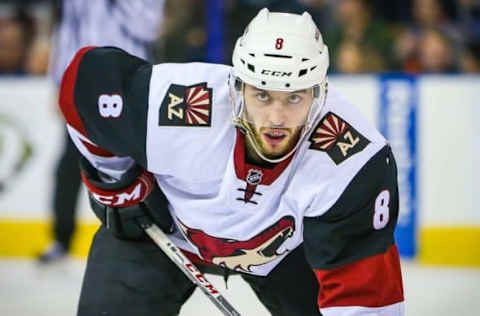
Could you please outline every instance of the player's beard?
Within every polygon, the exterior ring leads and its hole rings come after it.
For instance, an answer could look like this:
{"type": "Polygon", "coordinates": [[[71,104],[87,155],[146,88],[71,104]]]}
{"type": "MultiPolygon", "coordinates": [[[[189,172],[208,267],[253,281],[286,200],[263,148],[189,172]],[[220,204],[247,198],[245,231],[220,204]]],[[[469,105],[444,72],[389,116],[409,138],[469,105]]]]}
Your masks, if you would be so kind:
{"type": "Polygon", "coordinates": [[[253,136],[253,140],[256,144],[249,144],[246,146],[254,146],[256,145],[259,150],[266,158],[271,159],[277,159],[282,157],[289,153],[296,145],[299,140],[301,133],[303,127],[289,128],[273,128],[261,127],[257,128],[252,124],[250,122],[246,122],[249,128],[248,129],[253,136]],[[268,135],[273,133],[279,133],[284,135],[281,140],[278,140],[274,143],[268,141],[268,135]]]}

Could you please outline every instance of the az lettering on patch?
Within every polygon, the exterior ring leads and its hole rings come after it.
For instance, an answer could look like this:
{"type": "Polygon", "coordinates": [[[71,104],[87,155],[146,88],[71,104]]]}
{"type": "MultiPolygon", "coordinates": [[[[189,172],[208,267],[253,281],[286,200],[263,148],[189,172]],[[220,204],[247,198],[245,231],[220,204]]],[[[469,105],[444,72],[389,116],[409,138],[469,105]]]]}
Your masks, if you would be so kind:
{"type": "Polygon", "coordinates": [[[329,111],[316,127],[308,140],[312,143],[308,148],[326,152],[329,156],[337,165],[356,153],[361,151],[371,142],[362,135],[351,126],[338,116],[329,111]]]}
{"type": "Polygon", "coordinates": [[[159,113],[159,126],[202,126],[206,127],[211,126],[212,100],[212,89],[207,87],[207,82],[200,83],[190,86],[186,86],[171,84],[162,102],[159,113]]]}

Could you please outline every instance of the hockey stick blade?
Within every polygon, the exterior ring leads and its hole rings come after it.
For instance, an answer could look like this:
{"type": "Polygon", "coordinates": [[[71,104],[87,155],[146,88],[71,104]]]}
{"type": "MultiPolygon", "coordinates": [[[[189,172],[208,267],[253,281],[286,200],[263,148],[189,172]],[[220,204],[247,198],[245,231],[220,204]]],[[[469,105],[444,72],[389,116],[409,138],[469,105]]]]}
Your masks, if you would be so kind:
{"type": "Polygon", "coordinates": [[[240,314],[227,300],[205,277],[198,269],[181,251],[158,226],[150,222],[142,220],[140,223],[141,226],[147,234],[155,243],[180,269],[193,283],[199,287],[202,291],[219,309],[225,316],[241,316],[240,314]]]}

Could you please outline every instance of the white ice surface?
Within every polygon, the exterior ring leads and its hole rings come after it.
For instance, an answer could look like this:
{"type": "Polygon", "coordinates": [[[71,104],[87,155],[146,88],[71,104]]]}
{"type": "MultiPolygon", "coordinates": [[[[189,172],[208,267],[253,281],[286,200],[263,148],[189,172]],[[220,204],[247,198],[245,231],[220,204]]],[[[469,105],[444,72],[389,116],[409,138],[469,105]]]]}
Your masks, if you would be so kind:
{"type": "MultiPolygon", "coordinates": [[[[40,267],[30,260],[0,260],[0,316],[64,316],[75,315],[76,308],[84,266],[84,261],[70,259],[50,267],[40,267]]],[[[424,267],[410,262],[402,262],[406,299],[406,316],[480,316],[480,269],[424,267]]],[[[251,289],[238,277],[234,276],[229,279],[228,290],[225,289],[222,277],[207,275],[209,279],[243,315],[258,316],[269,315],[265,308],[261,306],[251,289]]],[[[181,316],[218,316],[222,315],[198,289],[182,309],[181,316]]],[[[293,284],[291,290],[296,290],[293,284]]]]}

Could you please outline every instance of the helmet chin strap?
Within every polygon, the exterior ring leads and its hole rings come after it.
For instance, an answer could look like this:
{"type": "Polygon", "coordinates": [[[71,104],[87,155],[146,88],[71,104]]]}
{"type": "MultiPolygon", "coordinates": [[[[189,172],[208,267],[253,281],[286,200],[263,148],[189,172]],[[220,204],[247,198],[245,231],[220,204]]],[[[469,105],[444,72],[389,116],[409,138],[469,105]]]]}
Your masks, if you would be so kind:
{"type": "Polygon", "coordinates": [[[262,153],[256,140],[251,131],[247,131],[246,136],[250,141],[250,143],[257,155],[262,159],[268,162],[273,163],[278,163],[282,161],[283,161],[289,157],[295,152],[302,142],[303,139],[307,133],[306,130],[307,132],[306,126],[304,126],[301,133],[302,133],[297,142],[295,146],[286,154],[279,158],[271,159],[273,158],[268,158],[262,153]]]}
{"type": "Polygon", "coordinates": [[[293,154],[298,148],[302,142],[303,139],[311,128],[311,123],[307,122],[305,126],[302,128],[301,135],[297,141],[296,145],[286,154],[278,158],[269,158],[260,150],[260,146],[254,136],[254,133],[251,127],[242,120],[240,119],[234,121],[234,125],[240,128],[244,132],[248,142],[251,146],[257,155],[263,160],[270,163],[278,163],[285,160],[293,154]]]}

